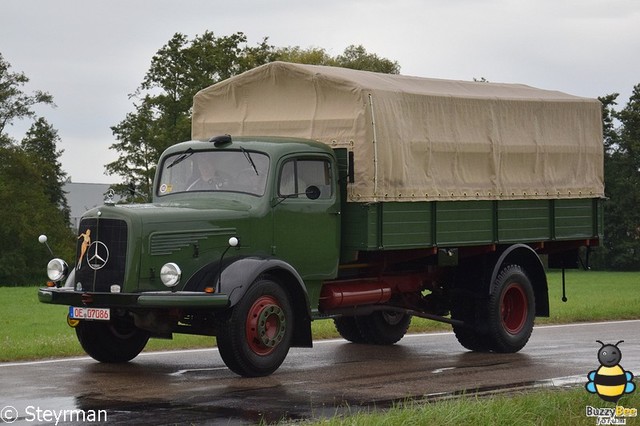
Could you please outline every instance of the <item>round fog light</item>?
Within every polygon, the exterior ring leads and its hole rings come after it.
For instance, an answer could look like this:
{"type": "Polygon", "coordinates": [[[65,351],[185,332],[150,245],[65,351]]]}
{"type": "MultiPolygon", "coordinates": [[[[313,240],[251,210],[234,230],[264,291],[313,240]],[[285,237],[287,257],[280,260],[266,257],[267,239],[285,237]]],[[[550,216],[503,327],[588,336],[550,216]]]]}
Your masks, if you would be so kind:
{"type": "Polygon", "coordinates": [[[163,265],[160,272],[160,278],[164,285],[168,287],[172,287],[176,286],[179,282],[181,277],[181,271],[177,264],[173,263],[168,263],[163,265]]]}
{"type": "Polygon", "coordinates": [[[48,278],[52,281],[57,282],[61,281],[66,278],[68,271],[68,267],[67,263],[63,260],[58,258],[53,258],[55,259],[50,260],[47,266],[47,272],[48,278]]]}

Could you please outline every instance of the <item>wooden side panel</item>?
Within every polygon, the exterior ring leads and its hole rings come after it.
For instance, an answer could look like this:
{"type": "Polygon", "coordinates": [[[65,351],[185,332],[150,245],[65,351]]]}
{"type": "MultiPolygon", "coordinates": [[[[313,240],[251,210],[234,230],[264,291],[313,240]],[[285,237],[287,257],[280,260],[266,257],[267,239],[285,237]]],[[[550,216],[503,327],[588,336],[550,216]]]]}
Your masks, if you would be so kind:
{"type": "Polygon", "coordinates": [[[529,241],[541,241],[550,240],[552,236],[552,221],[551,200],[521,200],[517,201],[497,201],[497,228],[498,242],[503,243],[509,243],[529,241]]]}
{"type": "Polygon", "coordinates": [[[426,202],[419,202],[405,203],[394,202],[382,204],[382,245],[386,248],[392,247],[397,248],[431,247],[434,243],[432,233],[432,203],[426,202]]]}
{"type": "Polygon", "coordinates": [[[457,245],[490,244],[494,242],[494,226],[493,201],[466,201],[464,202],[437,202],[436,211],[437,220],[436,229],[436,242],[438,246],[457,245]]]}
{"type": "Polygon", "coordinates": [[[578,240],[600,237],[602,232],[602,201],[598,199],[558,199],[552,200],[459,201],[359,203],[346,203],[342,214],[343,250],[386,250],[420,248],[470,246],[474,245],[523,243],[562,240],[578,240]]]}
{"type": "Polygon", "coordinates": [[[594,224],[596,221],[597,210],[593,208],[593,201],[590,199],[567,199],[563,200],[555,200],[554,212],[555,222],[555,239],[566,240],[582,238],[588,238],[594,236],[594,224]]]}

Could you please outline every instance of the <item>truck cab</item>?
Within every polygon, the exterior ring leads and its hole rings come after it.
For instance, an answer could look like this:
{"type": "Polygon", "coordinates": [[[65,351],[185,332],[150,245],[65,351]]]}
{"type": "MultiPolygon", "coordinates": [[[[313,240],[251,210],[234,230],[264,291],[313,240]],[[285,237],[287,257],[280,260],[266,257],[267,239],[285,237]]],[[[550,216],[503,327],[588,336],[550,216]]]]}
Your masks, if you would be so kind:
{"type": "Polygon", "coordinates": [[[208,141],[190,141],[174,145],[163,153],[158,163],[152,203],[137,205],[117,205],[111,202],[87,212],[80,221],[76,263],[71,269],[58,258],[49,263],[54,272],[50,286],[39,291],[41,302],[71,305],[69,318],[84,349],[97,360],[109,362],[127,361],[137,355],[149,337],[170,337],[175,332],[216,335],[224,360],[242,374],[255,375],[268,374],[280,365],[290,346],[311,346],[310,320],[317,311],[321,282],[337,277],[340,245],[340,196],[338,169],[333,150],[325,145],[308,140],[277,138],[236,138],[221,136],[208,141]],[[253,337],[244,339],[247,332],[229,331],[228,316],[240,302],[250,303],[242,314],[260,318],[264,323],[255,326],[253,337]],[[247,354],[259,353],[264,361],[258,366],[235,365],[242,356],[234,352],[238,335],[242,336],[247,354]],[[259,292],[246,302],[246,293],[250,290],[259,292]],[[278,347],[285,348],[274,357],[267,356],[278,347]]]}

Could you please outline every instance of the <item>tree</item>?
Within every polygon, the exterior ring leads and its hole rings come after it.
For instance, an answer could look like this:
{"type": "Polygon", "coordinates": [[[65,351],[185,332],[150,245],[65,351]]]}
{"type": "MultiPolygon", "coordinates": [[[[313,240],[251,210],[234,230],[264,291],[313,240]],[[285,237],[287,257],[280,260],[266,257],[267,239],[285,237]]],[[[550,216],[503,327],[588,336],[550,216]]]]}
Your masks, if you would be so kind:
{"type": "Polygon", "coordinates": [[[67,225],[70,225],[70,210],[63,187],[67,180],[67,174],[62,170],[62,166],[59,159],[64,150],[57,150],[57,144],[60,140],[57,130],[43,118],[38,118],[27,132],[25,137],[21,143],[22,150],[27,156],[33,165],[40,173],[40,177],[44,185],[44,192],[50,202],[59,209],[67,225]]]}
{"type": "Polygon", "coordinates": [[[44,280],[45,267],[51,255],[37,240],[39,234],[48,234],[55,255],[67,258],[73,258],[74,238],[61,211],[50,200],[46,194],[46,186],[41,177],[41,173],[28,154],[16,146],[0,147],[0,187],[0,228],[0,285],[20,285],[32,283],[36,280],[44,280]]]}
{"type": "Polygon", "coordinates": [[[33,118],[35,114],[31,107],[37,104],[48,104],[53,105],[53,99],[51,95],[42,91],[36,91],[30,95],[23,92],[21,88],[30,80],[22,73],[13,73],[10,71],[11,65],[5,61],[0,52],[0,135],[3,134],[6,126],[11,124],[15,120],[26,118],[33,118]]]}
{"type": "Polygon", "coordinates": [[[59,140],[57,133],[44,119],[36,119],[20,145],[3,131],[16,120],[37,118],[32,108],[37,104],[53,104],[53,98],[45,92],[37,91],[32,94],[23,93],[22,86],[30,80],[22,73],[11,73],[9,64],[0,56],[0,159],[0,224],[0,285],[18,285],[44,279],[44,269],[50,254],[37,240],[39,233],[49,234],[52,247],[57,255],[72,257],[75,244],[73,236],[68,224],[68,209],[61,184],[66,177],[58,160],[62,151],[57,151],[56,144],[59,140]]]}
{"type": "Polygon", "coordinates": [[[324,48],[312,47],[307,49],[303,49],[298,46],[293,47],[286,47],[278,49],[276,53],[276,57],[279,61],[312,65],[338,66],[336,59],[330,56],[324,48]]]}
{"type": "Polygon", "coordinates": [[[400,70],[399,64],[395,61],[380,57],[376,54],[368,53],[363,45],[351,45],[344,49],[343,53],[335,57],[328,54],[325,49],[316,47],[304,49],[298,46],[281,48],[276,50],[275,55],[276,60],[288,62],[316,65],[333,66],[369,71],[392,74],[399,74],[400,70]]]}
{"type": "Polygon", "coordinates": [[[336,61],[338,66],[354,69],[371,71],[392,74],[399,74],[400,70],[400,67],[398,63],[385,58],[381,58],[375,54],[368,53],[362,45],[351,45],[346,48],[342,55],[337,56],[336,61]]]}
{"type": "Polygon", "coordinates": [[[155,172],[155,164],[166,144],[159,139],[163,137],[161,132],[156,131],[157,123],[154,117],[152,102],[143,102],[136,107],[136,112],[127,114],[126,118],[117,125],[111,128],[118,141],[109,147],[118,151],[119,155],[117,160],[106,165],[107,174],[116,174],[125,178],[125,183],[119,184],[113,186],[114,191],[126,197],[131,201],[145,201],[149,199],[153,179],[155,172]]]}
{"type": "Polygon", "coordinates": [[[614,109],[618,93],[599,98],[603,105],[603,127],[605,154],[605,193],[608,199],[605,204],[604,216],[605,220],[604,236],[601,257],[606,268],[622,270],[640,270],[640,211],[638,207],[640,203],[640,85],[636,85],[626,106],[619,112],[614,109]],[[619,128],[615,126],[616,120],[620,123],[619,128]]]}

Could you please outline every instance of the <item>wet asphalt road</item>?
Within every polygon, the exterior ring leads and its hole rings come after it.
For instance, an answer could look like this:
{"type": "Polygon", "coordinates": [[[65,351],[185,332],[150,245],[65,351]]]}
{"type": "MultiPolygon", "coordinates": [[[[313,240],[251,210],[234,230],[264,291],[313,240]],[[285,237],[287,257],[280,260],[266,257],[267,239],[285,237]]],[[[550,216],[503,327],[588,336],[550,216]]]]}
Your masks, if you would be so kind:
{"type": "Polygon", "coordinates": [[[0,363],[0,411],[9,406],[14,409],[0,413],[19,415],[16,424],[38,424],[38,410],[43,420],[47,409],[52,417],[66,410],[81,409],[89,415],[103,409],[109,423],[154,424],[254,424],[262,420],[270,422],[329,416],[363,406],[385,407],[391,402],[408,398],[433,398],[457,392],[487,391],[525,386],[585,384],[588,372],[599,367],[597,352],[600,346],[595,340],[613,343],[624,340],[620,347],[623,355],[621,363],[624,369],[640,375],[640,320],[631,321],[561,326],[536,327],[528,345],[518,354],[482,354],[467,352],[458,343],[452,333],[408,335],[396,345],[387,347],[357,345],[341,340],[316,342],[314,349],[292,349],[281,368],[272,376],[264,378],[241,378],[227,370],[215,349],[142,354],[132,362],[124,365],[100,364],[87,357],[23,363],[0,363]]]}

